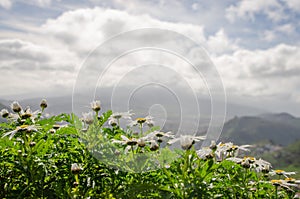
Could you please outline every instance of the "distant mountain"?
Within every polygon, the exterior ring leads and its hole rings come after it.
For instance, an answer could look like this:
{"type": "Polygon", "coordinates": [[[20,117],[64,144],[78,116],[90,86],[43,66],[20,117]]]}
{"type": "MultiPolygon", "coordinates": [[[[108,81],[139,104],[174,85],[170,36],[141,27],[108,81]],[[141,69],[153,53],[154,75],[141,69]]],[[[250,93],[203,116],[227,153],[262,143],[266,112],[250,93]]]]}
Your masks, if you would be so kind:
{"type": "Polygon", "coordinates": [[[267,113],[259,115],[259,117],[272,121],[285,122],[287,122],[291,120],[297,119],[299,118],[297,118],[292,115],[288,113],[284,113],[285,112],[281,113],[267,113]]]}
{"type": "Polygon", "coordinates": [[[297,140],[300,140],[300,119],[286,113],[280,113],[278,114],[265,114],[257,116],[251,116],[235,117],[227,122],[225,124],[221,135],[220,140],[225,141],[232,141],[238,144],[253,144],[264,141],[268,141],[275,144],[285,146],[297,140]]]}
{"type": "Polygon", "coordinates": [[[267,114],[263,114],[258,117],[260,117],[269,121],[271,121],[279,123],[287,124],[295,127],[300,128],[300,118],[298,118],[288,113],[269,113],[267,114]]]}

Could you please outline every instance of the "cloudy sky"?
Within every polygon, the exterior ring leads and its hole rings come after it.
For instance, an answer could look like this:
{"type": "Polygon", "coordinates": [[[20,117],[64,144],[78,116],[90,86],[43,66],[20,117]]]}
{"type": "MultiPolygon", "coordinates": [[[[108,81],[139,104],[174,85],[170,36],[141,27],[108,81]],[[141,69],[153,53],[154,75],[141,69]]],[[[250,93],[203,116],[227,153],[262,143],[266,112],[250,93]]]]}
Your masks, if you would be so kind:
{"type": "Polygon", "coordinates": [[[286,111],[300,116],[300,28],[300,0],[216,0],[212,1],[198,0],[132,0],[128,1],[116,0],[0,0],[0,99],[58,96],[72,93],[72,89],[83,62],[92,50],[114,35],[141,28],[163,28],[181,33],[192,39],[204,48],[221,76],[228,100],[234,103],[249,105],[273,111],[286,111]]]}

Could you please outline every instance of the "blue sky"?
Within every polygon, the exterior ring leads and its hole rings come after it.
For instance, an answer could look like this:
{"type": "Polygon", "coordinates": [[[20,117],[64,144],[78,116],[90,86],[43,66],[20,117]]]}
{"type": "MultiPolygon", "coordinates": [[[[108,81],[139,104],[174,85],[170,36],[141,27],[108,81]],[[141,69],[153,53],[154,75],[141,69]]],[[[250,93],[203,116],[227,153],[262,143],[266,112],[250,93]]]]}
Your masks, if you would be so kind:
{"type": "Polygon", "coordinates": [[[198,0],[175,0],[171,1],[161,0],[133,0],[129,1],[115,0],[94,0],[82,1],[68,0],[0,0],[0,69],[1,77],[0,98],[10,99],[14,97],[48,96],[61,95],[72,92],[72,88],[81,63],[91,50],[114,34],[146,27],[155,27],[171,29],[188,36],[204,47],[218,70],[223,81],[228,100],[237,103],[251,105],[276,111],[286,111],[300,115],[300,39],[300,19],[300,0],[216,0],[212,1],[198,0]]]}

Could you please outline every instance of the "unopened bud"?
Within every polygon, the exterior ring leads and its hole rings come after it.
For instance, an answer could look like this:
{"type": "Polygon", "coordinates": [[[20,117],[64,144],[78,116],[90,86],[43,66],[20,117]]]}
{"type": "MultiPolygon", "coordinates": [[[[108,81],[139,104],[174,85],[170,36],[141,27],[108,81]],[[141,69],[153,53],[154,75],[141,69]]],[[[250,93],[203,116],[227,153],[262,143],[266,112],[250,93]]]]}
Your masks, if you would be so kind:
{"type": "Polygon", "coordinates": [[[22,109],[22,108],[18,102],[16,101],[15,101],[11,104],[11,108],[14,112],[19,113],[22,109]]]}
{"type": "Polygon", "coordinates": [[[47,108],[48,104],[47,106],[47,102],[46,99],[42,99],[41,104],[40,102],[40,107],[43,109],[47,108]]]}
{"type": "Polygon", "coordinates": [[[9,113],[7,109],[2,109],[0,113],[3,118],[7,118],[9,115],[9,113]]]}

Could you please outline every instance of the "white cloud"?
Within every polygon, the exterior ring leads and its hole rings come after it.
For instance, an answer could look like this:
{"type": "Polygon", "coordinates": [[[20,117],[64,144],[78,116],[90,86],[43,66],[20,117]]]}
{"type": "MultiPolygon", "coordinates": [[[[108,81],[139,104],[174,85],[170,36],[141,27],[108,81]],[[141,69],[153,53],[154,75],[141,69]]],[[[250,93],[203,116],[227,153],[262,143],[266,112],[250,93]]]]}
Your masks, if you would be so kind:
{"type": "Polygon", "coordinates": [[[225,86],[228,90],[230,92],[237,95],[256,96],[278,96],[276,97],[285,96],[290,96],[290,92],[293,91],[293,98],[295,99],[300,97],[300,92],[298,86],[300,83],[299,77],[300,73],[300,65],[297,60],[300,55],[300,47],[282,44],[265,50],[257,50],[253,51],[245,50],[237,50],[234,54],[215,57],[214,60],[222,76],[225,86]]]}
{"type": "Polygon", "coordinates": [[[72,51],[76,51],[80,53],[85,53],[90,51],[110,37],[121,32],[128,31],[140,28],[147,28],[151,27],[168,29],[182,33],[190,37],[199,43],[202,43],[206,40],[203,32],[203,27],[190,24],[176,23],[166,22],[157,20],[147,15],[141,15],[137,16],[128,14],[124,11],[113,10],[109,9],[102,9],[98,7],[93,9],[82,9],[74,11],[70,11],[65,13],[56,19],[47,21],[42,27],[44,34],[50,35],[68,46],[72,51]]]}
{"type": "MultiPolygon", "coordinates": [[[[130,14],[126,11],[98,8],[92,9],[80,9],[66,12],[54,19],[50,19],[33,31],[27,41],[25,36],[18,40],[3,39],[0,43],[0,69],[3,76],[0,81],[2,85],[8,86],[0,89],[5,95],[17,93],[21,90],[34,91],[37,84],[42,89],[54,90],[64,88],[71,89],[79,64],[91,50],[113,35],[138,28],[153,27],[173,30],[188,36],[207,48],[213,56],[213,60],[218,68],[223,79],[228,93],[232,94],[254,96],[290,96],[294,99],[300,99],[299,88],[299,62],[300,52],[299,47],[281,44],[264,50],[250,50],[242,49],[239,45],[239,41],[228,36],[226,29],[219,28],[217,32],[207,38],[204,34],[204,26],[177,22],[163,21],[145,14],[130,14]],[[289,94],[292,90],[294,94],[289,94]]],[[[235,6],[228,8],[226,16],[234,20],[238,17],[255,19],[255,15],[262,12],[272,19],[276,20],[272,14],[275,9],[282,12],[275,0],[260,1],[254,0],[247,4],[243,1],[235,6]]],[[[288,23],[283,25],[272,28],[269,32],[265,31],[265,39],[272,41],[277,38],[279,33],[292,34],[296,31],[292,24],[288,23]]],[[[189,78],[191,84],[196,84],[200,81],[195,78],[191,72],[176,66],[177,71],[189,78]]],[[[109,79],[114,79],[114,75],[118,76],[127,72],[125,67],[117,71],[112,71],[109,79]]],[[[136,61],[156,59],[160,55],[144,57],[141,55],[136,57],[136,61]]],[[[161,61],[166,64],[177,66],[183,64],[175,59],[169,59],[170,62],[161,61]]],[[[128,3],[128,9],[134,10],[137,5],[128,3]]],[[[134,63],[123,60],[122,64],[132,66],[134,63]]],[[[175,77],[171,83],[178,83],[175,77]]],[[[123,46],[132,44],[124,42],[123,46]]],[[[158,77],[165,76],[162,72],[158,77]]],[[[157,37],[158,41],[164,37],[157,37]]]]}
{"type": "Polygon", "coordinates": [[[274,26],[272,30],[265,30],[261,36],[262,40],[269,42],[273,42],[274,41],[283,35],[285,36],[289,36],[295,33],[295,27],[291,24],[285,24],[278,26],[274,26]]]}
{"type": "Polygon", "coordinates": [[[0,7],[3,7],[5,9],[10,9],[12,5],[12,4],[11,0],[0,0],[0,7]]]}
{"type": "Polygon", "coordinates": [[[290,9],[295,11],[300,12],[300,1],[298,0],[283,0],[287,5],[290,9]]]}
{"type": "MultiPolygon", "coordinates": [[[[122,11],[113,10],[97,8],[93,9],[82,9],[66,12],[57,18],[49,20],[35,31],[35,36],[27,37],[31,40],[1,40],[0,45],[1,58],[0,67],[1,72],[6,77],[0,80],[3,86],[10,78],[14,83],[10,86],[16,88],[12,89],[2,88],[1,92],[8,94],[19,93],[16,89],[21,90],[32,91],[37,90],[36,85],[42,88],[46,87],[50,90],[60,86],[69,88],[71,90],[74,82],[77,68],[81,63],[90,51],[112,36],[121,32],[132,30],[145,27],[153,27],[173,30],[188,36],[200,43],[205,43],[205,38],[202,26],[198,26],[189,24],[165,22],[154,19],[150,16],[144,15],[134,16],[122,11]],[[25,78],[27,83],[21,83],[23,81],[13,76],[20,73],[24,81],[25,78]],[[42,41],[44,42],[38,43],[33,41],[42,41]],[[47,78],[43,79],[46,74],[47,78]]],[[[164,35],[157,35],[157,38],[147,38],[156,40],[167,39],[164,35]]],[[[122,45],[133,45],[125,41],[122,45]]],[[[184,70],[183,73],[191,74],[184,70]]],[[[172,40],[171,42],[181,42],[172,40]]],[[[111,73],[117,75],[120,73],[111,73]]]]}
{"type": "Polygon", "coordinates": [[[266,29],[263,33],[262,39],[266,41],[270,42],[275,40],[277,36],[275,31],[267,30],[266,29]]]}
{"type": "MultiPolygon", "coordinates": [[[[18,1],[22,1],[22,3],[31,5],[40,7],[45,8],[50,8],[51,4],[52,6],[53,0],[20,0],[18,1]]],[[[53,1],[59,2],[62,0],[55,0],[53,1]]]]}
{"type": "Polygon", "coordinates": [[[288,35],[294,33],[295,31],[295,27],[291,24],[283,24],[285,25],[278,26],[274,29],[277,30],[277,31],[288,35]]]}
{"type": "Polygon", "coordinates": [[[225,29],[220,29],[215,35],[211,36],[209,36],[207,43],[208,50],[212,53],[221,54],[231,52],[238,49],[237,41],[230,40],[226,34],[224,30],[225,29]]]}
{"type": "Polygon", "coordinates": [[[57,93],[64,94],[64,90],[54,89],[60,87],[60,88],[71,87],[74,81],[74,72],[76,68],[77,61],[76,56],[69,52],[62,49],[54,49],[49,46],[42,46],[25,41],[14,39],[0,40],[0,65],[1,75],[0,84],[7,86],[1,87],[0,92],[4,95],[12,95],[20,93],[43,92],[53,90],[58,90],[57,93]]]}
{"type": "Polygon", "coordinates": [[[265,14],[270,20],[275,21],[279,21],[287,17],[284,14],[283,9],[280,3],[276,0],[263,0],[265,1],[257,0],[241,0],[234,7],[233,5],[229,6],[226,10],[226,17],[230,22],[234,22],[237,18],[241,18],[250,19],[253,21],[255,20],[255,15],[261,13],[265,14]]]}
{"type": "Polygon", "coordinates": [[[192,9],[195,11],[197,11],[199,7],[198,3],[193,3],[192,5],[192,9]]]}
{"type": "Polygon", "coordinates": [[[46,7],[51,5],[51,0],[33,0],[33,2],[42,7],[46,7]]]}

